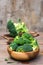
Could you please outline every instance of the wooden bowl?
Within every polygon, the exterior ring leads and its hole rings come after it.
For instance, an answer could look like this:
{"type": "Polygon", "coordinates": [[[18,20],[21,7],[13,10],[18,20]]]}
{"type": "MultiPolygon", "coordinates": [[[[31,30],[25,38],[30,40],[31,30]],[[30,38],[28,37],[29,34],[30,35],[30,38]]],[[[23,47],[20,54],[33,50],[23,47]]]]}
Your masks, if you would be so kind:
{"type": "Polygon", "coordinates": [[[20,52],[12,51],[8,45],[7,51],[8,50],[9,55],[13,58],[17,60],[23,60],[21,61],[28,60],[29,60],[36,57],[37,56],[39,52],[39,48],[36,49],[36,50],[29,52],[20,52]]]}

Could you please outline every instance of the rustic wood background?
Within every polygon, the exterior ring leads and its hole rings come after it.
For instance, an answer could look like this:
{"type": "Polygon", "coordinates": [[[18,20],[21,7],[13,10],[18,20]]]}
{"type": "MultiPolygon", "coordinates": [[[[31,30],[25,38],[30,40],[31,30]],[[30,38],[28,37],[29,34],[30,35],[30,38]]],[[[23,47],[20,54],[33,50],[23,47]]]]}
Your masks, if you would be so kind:
{"type": "Polygon", "coordinates": [[[1,32],[0,30],[1,33],[4,29],[6,32],[6,24],[9,19],[12,19],[15,23],[19,17],[20,19],[21,17],[22,21],[24,21],[29,29],[30,30],[39,31],[43,31],[43,0],[0,0],[0,28],[1,32]]]}

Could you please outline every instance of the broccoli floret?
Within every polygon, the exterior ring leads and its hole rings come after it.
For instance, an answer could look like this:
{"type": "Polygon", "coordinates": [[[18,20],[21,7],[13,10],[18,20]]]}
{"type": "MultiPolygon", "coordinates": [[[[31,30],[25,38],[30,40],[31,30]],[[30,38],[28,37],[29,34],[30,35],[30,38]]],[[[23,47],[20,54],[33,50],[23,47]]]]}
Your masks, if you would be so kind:
{"type": "Polygon", "coordinates": [[[18,46],[16,43],[12,42],[11,41],[10,48],[11,49],[15,51],[18,46]]]}
{"type": "Polygon", "coordinates": [[[7,28],[10,33],[10,36],[14,37],[18,34],[17,33],[14,23],[13,24],[12,20],[9,20],[7,24],[7,28]]]}
{"type": "Polygon", "coordinates": [[[36,39],[35,39],[31,41],[29,39],[20,37],[18,36],[16,36],[13,41],[11,45],[10,43],[10,48],[11,48],[16,51],[19,52],[27,52],[37,49],[39,47],[36,39]],[[17,47],[16,48],[16,46],[17,46],[17,47]]]}
{"type": "Polygon", "coordinates": [[[24,32],[28,32],[28,30],[24,22],[21,22],[21,18],[20,20],[19,18],[18,23],[14,23],[15,27],[16,27],[17,33],[24,32]]]}
{"type": "Polygon", "coordinates": [[[32,46],[28,44],[24,44],[23,46],[24,52],[28,52],[33,51],[33,50],[32,46]]]}
{"type": "Polygon", "coordinates": [[[26,38],[30,40],[34,38],[33,37],[32,35],[28,33],[25,33],[21,35],[23,36],[21,37],[26,38]]]}
{"type": "Polygon", "coordinates": [[[18,52],[28,52],[33,51],[33,50],[32,46],[28,44],[23,44],[25,45],[20,46],[15,50],[18,52]]]}
{"type": "Polygon", "coordinates": [[[31,44],[31,41],[28,39],[27,38],[23,38],[25,44],[31,44]]]}
{"type": "Polygon", "coordinates": [[[31,45],[33,45],[33,50],[38,49],[36,48],[40,48],[39,47],[38,43],[36,39],[34,39],[34,42],[33,40],[31,45]]]}
{"type": "Polygon", "coordinates": [[[14,42],[18,44],[19,45],[23,45],[25,42],[22,37],[16,36],[14,40],[14,42]]]}
{"type": "Polygon", "coordinates": [[[23,23],[25,22],[13,23],[12,20],[9,20],[7,24],[7,28],[10,33],[10,36],[14,37],[18,34],[22,32],[28,32],[28,30],[25,24],[23,23]]]}
{"type": "Polygon", "coordinates": [[[27,43],[31,44],[34,39],[34,38],[31,34],[27,33],[23,33],[22,36],[23,40],[24,38],[25,43],[27,43]]]}
{"type": "Polygon", "coordinates": [[[23,47],[24,46],[20,46],[15,50],[18,52],[24,52],[23,47]]]}
{"type": "Polygon", "coordinates": [[[22,34],[21,38],[20,36],[16,36],[14,40],[14,42],[20,45],[27,44],[31,44],[34,38],[29,34],[27,33],[23,33],[25,34],[22,34]],[[29,39],[29,37],[30,37],[30,38],[29,39]]]}

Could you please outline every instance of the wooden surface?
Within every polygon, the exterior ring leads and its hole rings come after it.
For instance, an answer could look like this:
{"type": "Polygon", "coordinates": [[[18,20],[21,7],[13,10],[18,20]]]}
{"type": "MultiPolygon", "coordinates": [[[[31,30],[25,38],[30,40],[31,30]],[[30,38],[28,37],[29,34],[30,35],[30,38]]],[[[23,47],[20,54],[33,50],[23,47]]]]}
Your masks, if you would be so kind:
{"type": "Polygon", "coordinates": [[[0,65],[43,65],[43,33],[40,32],[40,34],[39,32],[40,36],[36,37],[38,41],[40,48],[40,52],[37,58],[36,58],[32,60],[23,62],[14,60],[10,58],[10,57],[7,51],[7,46],[8,46],[6,42],[8,41],[4,39],[0,36],[0,65]],[[5,61],[6,57],[8,60],[9,61],[5,61]],[[10,62],[12,63],[9,63],[10,62]]]}

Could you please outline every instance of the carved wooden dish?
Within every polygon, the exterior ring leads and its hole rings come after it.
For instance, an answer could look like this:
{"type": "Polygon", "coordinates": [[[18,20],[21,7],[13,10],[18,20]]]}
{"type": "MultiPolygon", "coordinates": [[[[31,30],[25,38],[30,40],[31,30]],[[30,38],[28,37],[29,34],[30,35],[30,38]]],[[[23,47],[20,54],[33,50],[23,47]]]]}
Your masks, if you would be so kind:
{"type": "Polygon", "coordinates": [[[8,45],[7,51],[8,50],[9,55],[14,59],[19,60],[23,60],[21,61],[25,60],[29,60],[36,57],[37,56],[39,52],[39,48],[36,49],[36,50],[29,52],[20,52],[12,51],[8,45]]]}

